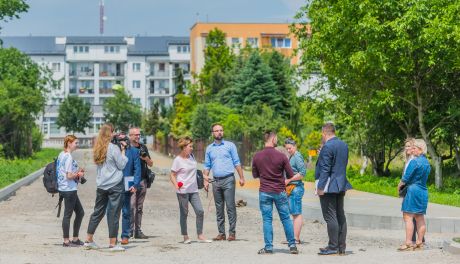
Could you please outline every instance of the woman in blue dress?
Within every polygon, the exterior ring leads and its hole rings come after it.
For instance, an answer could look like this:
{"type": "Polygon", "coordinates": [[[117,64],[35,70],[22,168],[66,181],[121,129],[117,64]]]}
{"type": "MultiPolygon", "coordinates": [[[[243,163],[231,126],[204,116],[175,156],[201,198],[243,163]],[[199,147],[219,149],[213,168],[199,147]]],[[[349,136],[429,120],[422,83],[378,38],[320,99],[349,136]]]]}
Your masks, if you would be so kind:
{"type": "Polygon", "coordinates": [[[426,226],[424,217],[428,203],[427,180],[431,170],[431,168],[426,156],[427,147],[425,141],[421,139],[416,139],[413,146],[412,153],[414,157],[408,164],[404,174],[397,188],[400,189],[405,185],[407,185],[407,193],[404,198],[401,209],[406,228],[406,237],[405,244],[401,246],[398,250],[403,251],[421,249],[423,248],[423,242],[422,240],[426,231],[426,226]],[[414,217],[417,223],[417,236],[416,244],[412,246],[412,237],[414,230],[414,225],[413,223],[414,217]]]}

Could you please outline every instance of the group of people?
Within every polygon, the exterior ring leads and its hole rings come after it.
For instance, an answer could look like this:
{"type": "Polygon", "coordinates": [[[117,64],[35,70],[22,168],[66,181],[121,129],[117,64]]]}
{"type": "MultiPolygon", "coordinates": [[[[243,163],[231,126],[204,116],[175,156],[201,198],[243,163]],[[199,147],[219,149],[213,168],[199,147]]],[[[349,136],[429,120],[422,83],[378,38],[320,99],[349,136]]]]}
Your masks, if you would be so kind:
{"type": "MultiPolygon", "coordinates": [[[[123,251],[123,247],[117,245],[119,217],[122,210],[122,222],[121,245],[129,244],[129,237],[148,238],[141,232],[142,207],[146,192],[146,178],[144,174],[153,163],[146,147],[139,142],[139,128],[133,128],[129,130],[130,148],[122,141],[119,146],[111,143],[114,133],[113,126],[106,124],[100,130],[94,148],[94,161],[97,165],[97,194],[94,211],[89,220],[86,242],[79,241],[78,234],[84,212],[77,194],[78,181],[84,176],[84,170],[79,168],[71,153],[77,148],[78,140],[75,136],[70,135],[65,138],[63,151],[58,158],[59,191],[65,202],[65,211],[62,225],[64,236],[64,246],[84,246],[91,249],[99,248],[93,240],[93,236],[100,221],[106,214],[109,228],[109,249],[115,251],[123,251]],[[70,218],[74,210],[76,215],[74,225],[73,240],[69,239],[70,218]],[[139,149],[148,154],[141,156],[139,149]],[[132,180],[131,184],[127,184],[127,179],[132,180]]],[[[190,203],[196,215],[196,229],[198,242],[205,243],[225,240],[232,241],[236,240],[236,230],[237,214],[235,200],[235,170],[238,174],[240,187],[245,185],[245,179],[235,144],[223,139],[224,132],[222,124],[212,124],[211,131],[214,140],[206,149],[203,175],[204,181],[204,188],[207,192],[211,183],[216,208],[217,234],[211,241],[203,234],[204,211],[199,194],[197,172],[197,162],[193,154],[193,139],[189,137],[179,139],[178,144],[181,150],[174,160],[171,169],[170,180],[177,195],[180,218],[179,222],[184,245],[192,242],[187,230],[187,219],[190,203]],[[225,228],[225,210],[229,221],[228,237],[225,228]]],[[[288,155],[284,154],[276,148],[278,144],[276,132],[271,131],[264,133],[265,147],[255,154],[252,163],[252,176],[260,179],[259,198],[259,206],[263,221],[264,246],[257,254],[273,254],[273,203],[277,210],[283,226],[290,254],[298,254],[297,245],[302,243],[300,236],[303,221],[302,216],[302,199],[305,190],[302,180],[306,174],[304,159],[298,150],[295,140],[289,138],[283,143],[288,155]]],[[[315,170],[315,192],[319,197],[323,217],[326,223],[329,240],[327,245],[319,249],[318,255],[345,255],[347,226],[344,208],[344,199],[346,192],[352,188],[346,176],[349,152],[347,144],[335,136],[335,126],[331,123],[325,123],[322,128],[322,142],[315,170]]],[[[398,190],[406,184],[407,191],[402,204],[403,217],[406,224],[406,243],[398,249],[402,251],[422,248],[426,229],[424,218],[428,201],[426,182],[431,169],[426,158],[426,143],[419,139],[411,139],[406,142],[406,166],[398,190]],[[416,228],[417,238],[413,232],[416,228]]]]}
{"type": "MultiPolygon", "coordinates": [[[[62,223],[64,247],[83,246],[89,249],[96,249],[100,247],[93,241],[93,236],[102,218],[106,215],[109,232],[109,251],[125,251],[123,247],[117,244],[118,238],[120,215],[122,211],[122,221],[121,244],[125,245],[129,243],[129,238],[134,237],[138,239],[144,239],[149,238],[141,231],[141,226],[143,210],[143,205],[146,194],[149,167],[154,166],[146,146],[140,143],[140,128],[133,128],[129,129],[129,146],[125,140],[112,143],[113,139],[116,135],[112,124],[106,124],[101,127],[93,149],[93,158],[97,168],[96,183],[97,187],[94,211],[90,218],[87,230],[87,237],[84,243],[79,238],[79,232],[84,213],[82,206],[77,193],[78,184],[82,181],[85,173],[84,168],[80,168],[71,154],[78,146],[78,139],[73,135],[66,136],[64,140],[64,150],[59,154],[56,165],[59,195],[63,199],[65,208],[62,223]],[[73,212],[75,212],[72,241],[69,237],[70,222],[73,212]]],[[[128,137],[125,135],[118,135],[118,137],[128,137]]]]}

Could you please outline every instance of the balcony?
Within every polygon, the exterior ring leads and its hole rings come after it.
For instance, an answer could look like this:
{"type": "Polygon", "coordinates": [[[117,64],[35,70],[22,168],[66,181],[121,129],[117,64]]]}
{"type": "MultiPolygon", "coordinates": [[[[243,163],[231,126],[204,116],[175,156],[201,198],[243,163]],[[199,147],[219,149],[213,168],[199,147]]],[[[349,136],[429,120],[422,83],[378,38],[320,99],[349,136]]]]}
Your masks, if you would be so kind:
{"type": "Polygon", "coordinates": [[[112,88],[100,88],[99,90],[99,94],[103,95],[106,94],[113,94],[113,92],[112,88]]]}
{"type": "Polygon", "coordinates": [[[101,71],[99,74],[100,77],[124,77],[124,75],[123,71],[101,71]]]}
{"type": "Polygon", "coordinates": [[[122,63],[101,63],[100,66],[99,76],[102,77],[124,77],[124,64],[122,63]]]}
{"type": "Polygon", "coordinates": [[[69,76],[72,77],[93,77],[94,75],[94,64],[92,63],[70,63],[69,72],[69,76]]]}
{"type": "Polygon", "coordinates": [[[94,94],[94,88],[92,87],[80,87],[78,90],[79,94],[94,94]]]}
{"type": "Polygon", "coordinates": [[[155,88],[150,88],[149,90],[151,95],[168,96],[170,95],[170,89],[168,88],[161,88],[153,89],[155,88]]]}
{"type": "Polygon", "coordinates": [[[152,69],[149,73],[149,77],[169,77],[169,71],[152,71],[152,69]]]}

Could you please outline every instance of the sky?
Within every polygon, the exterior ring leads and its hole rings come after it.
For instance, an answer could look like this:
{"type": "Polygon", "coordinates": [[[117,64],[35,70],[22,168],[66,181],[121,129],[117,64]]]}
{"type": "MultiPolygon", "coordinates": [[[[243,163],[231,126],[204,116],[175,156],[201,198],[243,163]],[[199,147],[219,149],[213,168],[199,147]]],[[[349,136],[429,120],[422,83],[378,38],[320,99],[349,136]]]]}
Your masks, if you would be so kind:
{"type": "MultiPolygon", "coordinates": [[[[106,19],[104,36],[188,36],[191,27],[197,22],[244,22],[279,23],[292,22],[295,14],[306,1],[302,0],[105,0],[105,13],[106,19]]],[[[26,0],[30,7],[27,13],[20,14],[20,19],[16,19],[6,22],[0,22],[1,29],[0,35],[7,36],[23,36],[27,35],[40,36],[99,36],[99,0],[26,0]]]]}

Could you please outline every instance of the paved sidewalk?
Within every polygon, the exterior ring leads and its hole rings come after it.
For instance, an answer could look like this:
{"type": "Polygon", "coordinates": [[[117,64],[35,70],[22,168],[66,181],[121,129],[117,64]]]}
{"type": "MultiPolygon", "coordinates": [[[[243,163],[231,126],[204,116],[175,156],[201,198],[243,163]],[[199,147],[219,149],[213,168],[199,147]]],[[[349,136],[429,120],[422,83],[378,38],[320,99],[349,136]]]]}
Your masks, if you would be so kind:
{"type": "MultiPolygon", "coordinates": [[[[395,250],[402,241],[404,234],[398,230],[367,230],[349,227],[347,239],[347,257],[321,257],[316,254],[319,248],[327,243],[326,227],[317,221],[305,220],[301,239],[309,243],[299,246],[300,255],[288,255],[287,246],[280,243],[286,239],[276,212],[274,218],[274,241],[275,253],[271,256],[260,256],[255,252],[263,247],[263,239],[261,217],[256,203],[250,200],[248,206],[238,208],[237,233],[237,242],[214,242],[210,244],[196,243],[195,215],[191,209],[188,222],[188,231],[194,243],[187,245],[181,243],[177,198],[166,174],[158,173],[152,188],[148,190],[144,207],[143,228],[144,233],[151,236],[148,240],[131,240],[126,252],[112,253],[107,250],[108,234],[106,219],[102,220],[95,234],[95,241],[104,248],[100,250],[84,250],[80,248],[62,248],[62,239],[61,218],[56,218],[55,205],[58,199],[47,194],[40,179],[27,186],[20,188],[15,195],[0,203],[0,232],[3,242],[0,248],[0,263],[104,263],[208,263],[217,262],[221,264],[232,263],[349,263],[358,264],[381,263],[406,263],[410,264],[433,263],[458,263],[458,256],[447,253],[437,247],[451,235],[432,233],[427,234],[428,248],[423,251],[401,253],[395,250]]],[[[93,210],[95,198],[95,168],[90,159],[90,151],[80,150],[75,153],[75,158],[86,167],[88,183],[79,187],[79,195],[85,210],[85,215],[80,232],[80,238],[84,239],[89,218],[93,210]]],[[[202,190],[201,199],[205,210],[204,233],[208,238],[215,236],[217,231],[212,195],[207,196],[202,190]]],[[[155,166],[161,167],[157,171],[169,172],[170,158],[154,154],[155,166]]],[[[238,189],[238,199],[242,193],[257,193],[249,187],[238,189]]]]}
{"type": "MultiPolygon", "coordinates": [[[[398,198],[375,194],[353,190],[347,192],[345,203],[345,210],[347,214],[347,222],[349,226],[374,229],[391,229],[400,230],[404,228],[404,225],[400,211],[402,199],[398,198]]],[[[460,233],[460,207],[455,207],[429,203],[426,218],[428,232],[443,233],[460,233]]],[[[313,183],[305,182],[304,208],[304,218],[323,222],[318,196],[315,196],[313,183]]],[[[258,196],[259,180],[254,180],[250,171],[244,171],[245,177],[248,183],[242,188],[238,188],[237,194],[246,200],[249,200],[251,206],[258,207],[258,196]]],[[[172,162],[170,158],[158,153],[153,153],[158,166],[164,168],[167,172],[170,167],[172,162]]]]}

